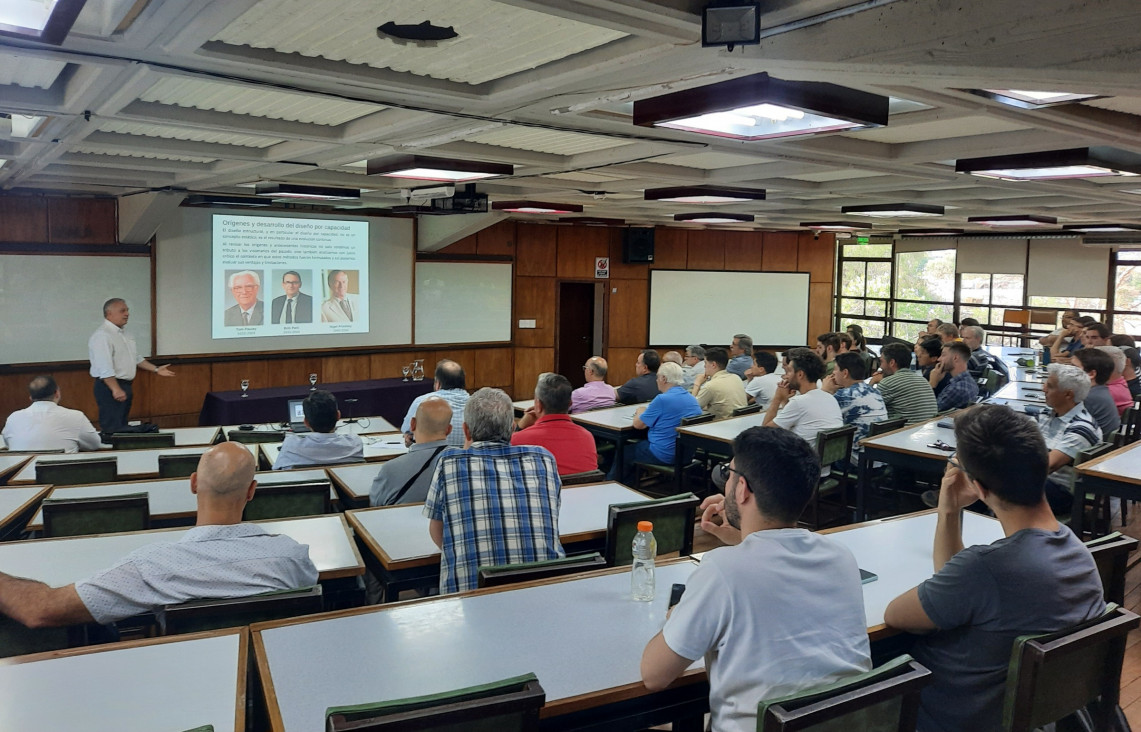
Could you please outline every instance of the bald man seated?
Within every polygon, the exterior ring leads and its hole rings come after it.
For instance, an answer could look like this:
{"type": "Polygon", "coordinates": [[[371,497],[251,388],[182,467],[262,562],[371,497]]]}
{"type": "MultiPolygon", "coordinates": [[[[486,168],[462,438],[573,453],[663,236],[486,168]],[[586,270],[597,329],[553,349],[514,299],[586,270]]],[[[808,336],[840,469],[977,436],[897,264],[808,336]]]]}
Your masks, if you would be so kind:
{"type": "Polygon", "coordinates": [[[370,491],[370,506],[381,506],[424,502],[441,452],[449,445],[448,437],[452,430],[453,411],[451,405],[440,397],[431,396],[419,404],[410,423],[414,441],[407,453],[382,464],[372,484],[370,491]]]}
{"type": "Polygon", "coordinates": [[[309,548],[288,537],[269,533],[257,525],[240,523],[245,504],[253,498],[256,488],[254,459],[248,450],[238,443],[225,442],[206,450],[190,480],[190,489],[197,497],[197,523],[179,541],[150,544],[133,551],[114,566],[78,583],[54,589],[39,581],[13,577],[0,572],[0,612],[31,628],[61,626],[93,622],[107,624],[169,605],[193,600],[244,597],[271,591],[305,588],[318,583],[318,571],[309,557],[309,548]]]}

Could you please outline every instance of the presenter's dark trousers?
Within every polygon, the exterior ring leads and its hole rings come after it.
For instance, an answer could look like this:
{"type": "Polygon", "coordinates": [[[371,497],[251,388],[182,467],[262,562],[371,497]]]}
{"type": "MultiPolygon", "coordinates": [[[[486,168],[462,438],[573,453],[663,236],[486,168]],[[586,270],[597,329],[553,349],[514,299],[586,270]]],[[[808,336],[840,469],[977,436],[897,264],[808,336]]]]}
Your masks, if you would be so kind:
{"type": "Polygon", "coordinates": [[[112,394],[111,390],[102,379],[94,379],[94,395],[98,409],[100,432],[107,434],[126,428],[133,397],[132,384],[130,380],[118,379],[119,386],[126,394],[126,400],[121,402],[116,400],[112,394]]]}

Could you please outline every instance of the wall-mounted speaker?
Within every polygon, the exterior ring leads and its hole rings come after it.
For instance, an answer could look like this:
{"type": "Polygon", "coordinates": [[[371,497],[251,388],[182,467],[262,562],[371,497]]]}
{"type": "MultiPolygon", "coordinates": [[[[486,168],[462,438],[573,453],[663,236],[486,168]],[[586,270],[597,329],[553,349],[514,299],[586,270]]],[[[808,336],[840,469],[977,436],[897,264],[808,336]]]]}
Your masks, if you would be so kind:
{"type": "Polygon", "coordinates": [[[650,263],[654,261],[654,228],[626,228],[623,233],[623,263],[650,263]]]}

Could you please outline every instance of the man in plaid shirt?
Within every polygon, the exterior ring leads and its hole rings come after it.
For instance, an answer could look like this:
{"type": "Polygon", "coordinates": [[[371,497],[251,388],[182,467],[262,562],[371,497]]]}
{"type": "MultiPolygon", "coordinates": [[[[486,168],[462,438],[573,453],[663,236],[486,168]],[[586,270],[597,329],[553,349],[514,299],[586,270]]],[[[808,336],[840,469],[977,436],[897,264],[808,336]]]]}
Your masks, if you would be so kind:
{"type": "Polygon", "coordinates": [[[449,448],[441,456],[434,473],[423,512],[430,521],[430,535],[441,551],[440,593],[470,590],[477,587],[477,570],[481,566],[530,562],[564,557],[559,535],[560,483],[554,456],[542,447],[509,445],[513,429],[513,407],[510,397],[500,389],[482,388],[470,396],[464,409],[463,429],[468,448],[449,448]]]}

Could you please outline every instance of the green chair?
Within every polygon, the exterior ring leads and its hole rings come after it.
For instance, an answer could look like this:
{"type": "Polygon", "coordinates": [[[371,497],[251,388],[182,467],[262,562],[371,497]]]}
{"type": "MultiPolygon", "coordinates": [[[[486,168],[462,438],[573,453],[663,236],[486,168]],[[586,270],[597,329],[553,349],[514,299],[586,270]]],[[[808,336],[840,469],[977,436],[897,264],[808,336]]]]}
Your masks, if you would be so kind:
{"type": "Polygon", "coordinates": [[[1126,732],[1129,728],[1119,707],[1122,665],[1129,632],[1141,625],[1141,619],[1135,614],[1111,604],[1102,616],[1070,628],[1053,633],[1023,636],[1015,639],[1007,676],[1002,729],[1006,732],[1029,732],[1052,722],[1059,722],[1059,729],[1091,729],[1100,732],[1126,732]]]}
{"type": "Polygon", "coordinates": [[[915,730],[922,688],[932,681],[931,672],[906,654],[867,672],[824,686],[814,688],[781,698],[761,701],[758,707],[757,732],[910,732],[915,730]]]}
{"type": "Polygon", "coordinates": [[[145,492],[131,494],[62,499],[45,499],[41,505],[44,538],[114,533],[145,530],[150,528],[149,495],[145,492]]]}
{"type": "Polygon", "coordinates": [[[597,552],[583,555],[571,556],[557,559],[523,563],[487,566],[478,567],[478,588],[492,587],[560,576],[594,570],[607,567],[606,560],[597,552]]]}
{"type": "Polygon", "coordinates": [[[594,470],[560,476],[561,484],[565,486],[579,485],[602,482],[606,480],[606,475],[600,470],[594,470]]]}
{"type": "Polygon", "coordinates": [[[257,486],[254,497],[246,506],[243,513],[243,521],[258,521],[279,518],[291,518],[327,514],[330,510],[330,480],[318,480],[275,483],[257,486]]]}
{"type": "Polygon", "coordinates": [[[118,479],[117,472],[117,457],[103,457],[94,459],[70,460],[45,460],[37,458],[35,467],[36,483],[60,486],[114,482],[118,479]]]}
{"type": "Polygon", "coordinates": [[[242,626],[254,623],[285,619],[322,612],[324,608],[322,587],[318,584],[311,587],[294,590],[281,590],[242,598],[200,600],[162,607],[160,626],[164,635],[172,635],[242,626]]]}
{"type": "MultiPolygon", "coordinates": [[[[1077,503],[1081,503],[1081,510],[1085,510],[1085,506],[1092,503],[1094,520],[1091,524],[1091,536],[1108,533],[1111,525],[1111,505],[1109,496],[1100,496],[1095,499],[1081,491],[1081,476],[1075,470],[1071,476],[1070,489],[1075,501],[1075,510],[1077,510],[1077,503]]],[[[1084,450],[1080,451],[1073,461],[1075,467],[1113,451],[1115,447],[1111,442],[1101,442],[1084,450]]]]}
{"type": "Polygon", "coordinates": [[[1127,408],[1121,415],[1121,424],[1114,438],[1114,444],[1117,448],[1132,444],[1141,438],[1141,406],[1135,403],[1132,407],[1127,408]]]}
{"type": "Polygon", "coordinates": [[[907,418],[903,417],[883,420],[869,424],[869,436],[876,436],[900,429],[906,427],[907,418]]]}
{"type": "Polygon", "coordinates": [[[731,413],[731,417],[736,417],[759,413],[762,411],[760,404],[755,403],[733,409],[731,413]]]}
{"type": "Polygon", "coordinates": [[[175,447],[175,437],[174,433],[155,432],[157,433],[112,433],[111,438],[112,450],[124,450],[175,447]]]}
{"type": "Polygon", "coordinates": [[[286,432],[278,430],[266,431],[253,430],[253,431],[231,430],[227,432],[227,440],[244,444],[254,444],[283,442],[286,432]]]}
{"type": "Polygon", "coordinates": [[[202,456],[199,452],[191,454],[182,454],[158,455],[159,478],[179,478],[188,477],[195,472],[202,456]]]}
{"type": "MultiPolygon", "coordinates": [[[[657,474],[669,478],[671,487],[669,494],[679,494],[683,487],[681,483],[682,475],[678,468],[677,462],[681,459],[681,455],[677,438],[675,436],[675,454],[678,460],[673,464],[635,462],[635,474],[634,487],[640,489],[644,474],[657,474]]],[[[679,427],[686,427],[710,422],[715,419],[715,415],[703,411],[700,415],[684,418],[680,421],[679,427]]]]}
{"type": "Polygon", "coordinates": [[[1125,592],[1125,579],[1128,566],[1128,556],[1137,548],[1138,540],[1132,537],[1124,535],[1119,532],[1114,532],[1105,536],[1086,542],[1086,546],[1092,554],[1101,577],[1106,602],[1123,604],[1125,592]]]}
{"type": "MultiPolygon", "coordinates": [[[[838,463],[843,466],[850,466],[856,428],[853,424],[841,427],[817,432],[816,449],[822,466],[831,466],[838,463]]],[[[821,495],[840,495],[840,504],[845,511],[848,509],[845,500],[850,482],[849,475],[845,469],[833,471],[819,480],[817,488],[813,493],[808,507],[812,516],[811,522],[799,521],[814,530],[819,527],[819,507],[821,495]]]]}
{"type": "Polygon", "coordinates": [[[0,658],[4,658],[65,649],[83,643],[75,638],[76,633],[83,630],[83,626],[32,629],[0,613],[0,658]]]}
{"type": "Polygon", "coordinates": [[[545,693],[534,673],[490,683],[436,694],[382,702],[328,708],[326,712],[326,732],[376,732],[414,730],[430,732],[536,732],[539,728],[539,712],[545,702],[545,693]]]}
{"type": "Polygon", "coordinates": [[[692,553],[695,516],[696,509],[701,501],[693,493],[688,493],[647,501],[609,505],[605,555],[607,566],[626,566],[632,563],[632,543],[639,521],[652,521],[659,555],[678,552],[682,557],[692,553]]]}

